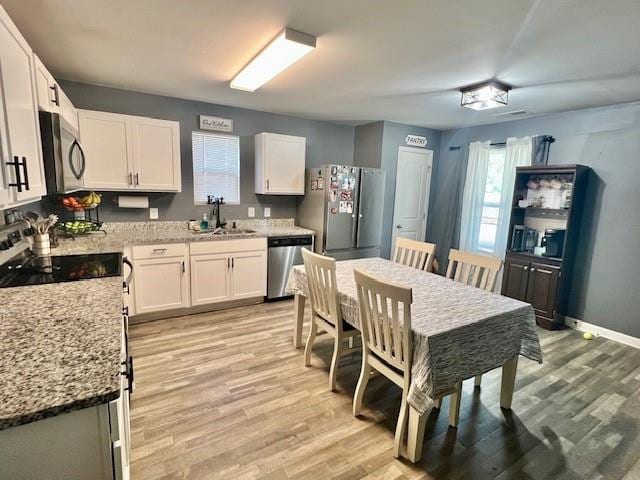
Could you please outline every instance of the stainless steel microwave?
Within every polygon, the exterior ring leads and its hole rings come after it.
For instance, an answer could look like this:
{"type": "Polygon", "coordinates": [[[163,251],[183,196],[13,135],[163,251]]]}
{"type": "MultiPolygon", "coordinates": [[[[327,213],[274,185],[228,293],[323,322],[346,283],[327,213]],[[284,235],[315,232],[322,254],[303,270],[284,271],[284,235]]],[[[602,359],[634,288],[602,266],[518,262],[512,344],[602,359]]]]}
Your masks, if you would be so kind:
{"type": "Polygon", "coordinates": [[[87,160],[79,138],[79,132],[65,121],[60,114],[40,111],[39,116],[40,126],[47,190],[47,194],[65,194],[84,189],[84,175],[87,160]]]}

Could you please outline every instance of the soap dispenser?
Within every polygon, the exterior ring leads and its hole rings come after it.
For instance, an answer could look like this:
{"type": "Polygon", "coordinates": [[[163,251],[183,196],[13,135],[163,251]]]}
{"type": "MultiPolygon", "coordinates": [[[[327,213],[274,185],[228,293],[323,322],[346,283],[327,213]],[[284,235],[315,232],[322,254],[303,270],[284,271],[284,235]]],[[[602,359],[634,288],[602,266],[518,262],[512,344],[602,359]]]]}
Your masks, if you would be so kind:
{"type": "Polygon", "coordinates": [[[209,223],[206,212],[205,214],[204,212],[202,219],[200,223],[200,226],[201,230],[207,230],[209,227],[209,223]]]}

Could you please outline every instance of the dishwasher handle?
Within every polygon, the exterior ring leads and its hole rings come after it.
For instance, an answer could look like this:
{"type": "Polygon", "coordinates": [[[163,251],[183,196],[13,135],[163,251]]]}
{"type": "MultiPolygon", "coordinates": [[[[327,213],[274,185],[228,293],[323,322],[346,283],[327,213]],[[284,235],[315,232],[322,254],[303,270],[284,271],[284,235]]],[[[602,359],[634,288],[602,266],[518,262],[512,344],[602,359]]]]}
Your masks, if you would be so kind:
{"type": "Polygon", "coordinates": [[[294,236],[272,237],[268,237],[268,247],[271,248],[279,247],[304,246],[312,246],[312,236],[308,235],[302,236],[294,236]]]}

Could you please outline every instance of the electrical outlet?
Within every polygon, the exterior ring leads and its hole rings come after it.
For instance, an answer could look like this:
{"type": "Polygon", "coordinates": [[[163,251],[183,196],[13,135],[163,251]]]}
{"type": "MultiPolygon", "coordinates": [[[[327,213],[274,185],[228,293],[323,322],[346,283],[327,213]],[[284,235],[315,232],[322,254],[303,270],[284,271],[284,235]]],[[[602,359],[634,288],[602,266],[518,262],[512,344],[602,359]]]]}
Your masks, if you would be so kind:
{"type": "Polygon", "coordinates": [[[265,218],[269,218],[271,215],[271,208],[269,207],[265,207],[264,210],[264,216],[265,218]]]}
{"type": "Polygon", "coordinates": [[[149,218],[152,219],[158,219],[159,217],[159,212],[158,208],[149,208],[149,218]]]}
{"type": "Polygon", "coordinates": [[[255,216],[255,207],[248,207],[248,217],[250,218],[254,218],[255,216]]]}

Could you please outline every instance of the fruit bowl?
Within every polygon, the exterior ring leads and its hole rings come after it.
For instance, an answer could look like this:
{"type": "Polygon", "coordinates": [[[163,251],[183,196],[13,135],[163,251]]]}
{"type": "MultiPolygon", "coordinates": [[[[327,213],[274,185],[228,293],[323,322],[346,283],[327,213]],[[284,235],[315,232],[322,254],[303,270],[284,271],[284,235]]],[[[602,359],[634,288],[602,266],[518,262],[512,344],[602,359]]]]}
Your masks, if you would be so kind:
{"type": "Polygon", "coordinates": [[[101,195],[94,192],[90,192],[89,194],[81,198],[73,196],[67,196],[62,198],[61,202],[64,208],[69,211],[78,212],[93,209],[99,206],[101,202],[101,195]]]}
{"type": "Polygon", "coordinates": [[[58,226],[58,228],[63,234],[75,236],[76,235],[82,235],[90,233],[96,231],[100,230],[102,226],[102,222],[96,222],[88,220],[79,219],[77,220],[72,220],[61,222],[58,226]]]}

